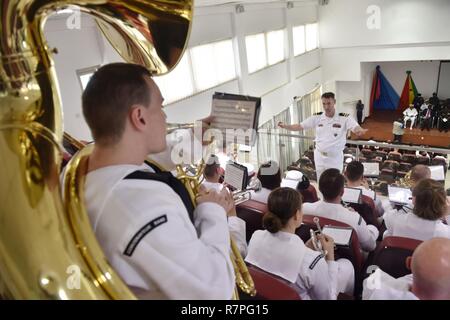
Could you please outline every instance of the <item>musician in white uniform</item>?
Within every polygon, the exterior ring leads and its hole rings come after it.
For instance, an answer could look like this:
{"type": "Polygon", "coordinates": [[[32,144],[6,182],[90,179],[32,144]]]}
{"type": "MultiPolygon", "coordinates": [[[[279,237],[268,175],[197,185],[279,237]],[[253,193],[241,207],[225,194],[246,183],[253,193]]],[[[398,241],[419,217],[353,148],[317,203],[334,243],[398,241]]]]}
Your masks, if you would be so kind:
{"type": "Polygon", "coordinates": [[[422,179],[413,190],[413,207],[412,212],[404,213],[392,210],[385,213],[384,218],[387,229],[384,234],[384,237],[391,236],[410,238],[424,241],[436,237],[450,238],[450,226],[443,223],[448,211],[447,197],[443,186],[439,183],[431,179],[422,179]]]}
{"type": "Polygon", "coordinates": [[[420,244],[416,249],[412,257],[407,259],[407,263],[412,273],[403,277],[396,279],[379,269],[364,281],[363,298],[365,300],[450,300],[450,240],[443,238],[434,238],[420,244]]]}
{"type": "Polygon", "coordinates": [[[250,241],[246,261],[268,272],[276,275],[294,284],[302,300],[335,300],[340,292],[352,295],[354,287],[354,270],[350,260],[344,259],[334,260],[334,242],[331,237],[324,235],[318,237],[326,251],[326,255],[314,250],[310,239],[305,245],[299,236],[295,235],[295,230],[302,224],[302,204],[300,194],[295,190],[288,187],[284,187],[273,190],[268,200],[269,212],[264,215],[263,222],[265,229],[254,232],[250,241]]]}
{"type": "Polygon", "coordinates": [[[201,184],[208,190],[214,190],[218,192],[222,190],[223,186],[220,182],[221,174],[221,169],[219,159],[216,155],[211,155],[206,162],[205,167],[203,174],[204,180],[201,184]]]}
{"type": "Polygon", "coordinates": [[[258,191],[251,191],[251,199],[263,203],[267,203],[268,198],[270,193],[276,188],[280,187],[281,181],[281,174],[279,166],[276,161],[270,161],[261,165],[258,171],[257,177],[259,181],[260,180],[262,188],[258,191]]]}
{"type": "Polygon", "coordinates": [[[417,109],[415,109],[413,104],[410,104],[408,108],[403,112],[404,118],[404,124],[405,128],[407,125],[407,121],[411,121],[410,130],[412,130],[412,128],[416,120],[418,113],[417,109]]]}
{"type": "Polygon", "coordinates": [[[230,255],[230,239],[227,221],[227,213],[232,211],[234,203],[230,194],[225,191],[220,194],[215,192],[201,193],[197,199],[197,206],[194,210],[180,182],[167,172],[158,172],[157,167],[151,167],[144,163],[148,154],[160,152],[166,148],[166,117],[162,109],[162,97],[149,72],[141,66],[122,63],[116,63],[101,67],[91,78],[82,98],[83,113],[95,140],[94,150],[90,156],[85,186],[85,197],[88,214],[98,240],[112,266],[140,298],[191,299],[230,299],[235,285],[235,277],[230,255]]]}
{"type": "Polygon", "coordinates": [[[337,113],[335,107],[336,102],[334,93],[328,92],[322,95],[323,112],[318,113],[306,119],[300,124],[287,125],[281,122],[277,124],[279,127],[294,131],[298,131],[306,129],[315,129],[316,133],[315,141],[316,145],[314,152],[314,158],[317,177],[317,181],[319,181],[321,173],[328,168],[335,168],[342,172],[343,168],[343,152],[346,142],[348,129],[357,135],[360,136],[367,132],[367,129],[362,129],[355,119],[344,113],[337,113]]]}
{"type": "Polygon", "coordinates": [[[347,187],[357,188],[363,190],[363,194],[371,198],[374,202],[377,216],[382,216],[384,212],[384,209],[381,201],[378,197],[374,196],[374,192],[367,192],[371,190],[370,189],[367,182],[364,178],[364,167],[362,163],[355,160],[346,165],[346,169],[344,173],[347,183],[347,187]]]}
{"type": "Polygon", "coordinates": [[[363,218],[359,214],[344,207],[341,203],[341,199],[344,192],[344,187],[345,177],[336,169],[326,169],[322,175],[319,182],[319,189],[323,196],[323,200],[313,203],[305,203],[303,206],[303,210],[304,214],[331,219],[345,223],[354,229],[357,234],[362,249],[366,251],[371,251],[375,249],[376,243],[379,233],[378,229],[372,225],[367,225],[363,218]]]}

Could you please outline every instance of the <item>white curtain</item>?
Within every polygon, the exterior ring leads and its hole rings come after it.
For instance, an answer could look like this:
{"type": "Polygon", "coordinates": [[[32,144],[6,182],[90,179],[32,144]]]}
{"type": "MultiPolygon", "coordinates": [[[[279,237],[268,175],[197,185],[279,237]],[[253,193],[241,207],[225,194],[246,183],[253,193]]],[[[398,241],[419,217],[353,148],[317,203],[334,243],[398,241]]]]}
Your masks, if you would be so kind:
{"type": "Polygon", "coordinates": [[[265,162],[272,160],[277,160],[277,154],[278,154],[276,146],[276,137],[272,133],[273,127],[274,129],[273,118],[263,124],[258,128],[258,138],[257,143],[258,147],[257,151],[258,159],[258,166],[265,162]]]}
{"type": "MultiPolygon", "coordinates": [[[[294,151],[292,147],[292,142],[293,138],[289,137],[277,136],[279,137],[275,137],[276,142],[278,147],[278,158],[276,159],[280,167],[281,172],[284,172],[291,163],[298,159],[294,159],[294,151]]],[[[278,122],[282,122],[288,124],[292,124],[291,117],[290,108],[285,109],[285,110],[274,116],[274,123],[278,125],[278,122]]],[[[288,130],[279,128],[278,132],[281,134],[285,134],[290,133],[288,130]]]]}
{"type": "MultiPolygon", "coordinates": [[[[297,101],[297,107],[296,111],[297,119],[297,123],[301,123],[301,122],[315,113],[322,111],[321,96],[321,91],[320,86],[310,93],[303,96],[297,101]]],[[[299,154],[302,155],[308,148],[314,144],[312,140],[302,139],[298,146],[299,150],[299,154]]],[[[303,130],[303,135],[313,137],[315,136],[315,129],[303,130]]]]}

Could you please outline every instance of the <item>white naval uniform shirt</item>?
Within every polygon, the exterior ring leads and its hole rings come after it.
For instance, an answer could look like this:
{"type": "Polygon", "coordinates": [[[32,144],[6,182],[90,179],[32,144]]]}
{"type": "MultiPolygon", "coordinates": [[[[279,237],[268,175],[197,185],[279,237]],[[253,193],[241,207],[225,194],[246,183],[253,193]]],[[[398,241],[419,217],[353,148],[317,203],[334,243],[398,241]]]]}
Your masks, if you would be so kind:
{"type": "Polygon", "coordinates": [[[378,269],[370,276],[364,280],[363,287],[363,292],[362,296],[363,300],[419,300],[410,290],[413,280],[412,274],[407,275],[396,279],[379,269],[378,269]]]}
{"type": "Polygon", "coordinates": [[[450,226],[446,225],[440,220],[433,221],[420,218],[410,211],[407,213],[393,209],[385,212],[383,217],[387,229],[384,234],[383,238],[390,236],[404,237],[424,241],[437,237],[450,238],[450,226]]]}
{"type": "Polygon", "coordinates": [[[335,300],[339,292],[339,277],[343,278],[341,282],[347,282],[343,287],[348,286],[348,282],[353,286],[354,269],[349,260],[341,259],[341,263],[334,261],[326,261],[323,255],[306,247],[302,240],[297,235],[281,231],[273,234],[266,230],[257,230],[253,234],[250,240],[248,248],[248,254],[245,260],[249,263],[278,276],[294,284],[300,296],[303,300],[335,300]]]}
{"type": "Polygon", "coordinates": [[[378,238],[379,232],[375,226],[371,225],[367,225],[363,218],[356,212],[352,212],[340,204],[329,203],[322,200],[314,203],[303,203],[303,213],[308,215],[332,219],[349,225],[355,230],[362,249],[366,251],[371,251],[375,249],[376,245],[376,239],[378,238]]]}
{"type": "Polygon", "coordinates": [[[251,193],[251,200],[253,200],[267,204],[268,199],[269,195],[272,191],[272,190],[262,187],[261,190],[257,191],[252,190],[250,193],[251,193]]]}
{"type": "MultiPolygon", "coordinates": [[[[245,257],[247,252],[246,231],[246,225],[245,221],[240,218],[236,216],[229,216],[228,219],[228,225],[232,236],[242,256],[245,257]]],[[[211,182],[205,180],[201,184],[208,190],[214,190],[219,193],[223,189],[223,185],[219,183],[211,182]]]]}
{"type": "Polygon", "coordinates": [[[108,260],[125,282],[131,286],[139,298],[186,299],[230,299],[234,288],[234,272],[229,253],[230,239],[225,210],[215,203],[201,203],[194,211],[195,226],[191,223],[186,209],[180,197],[167,184],[157,181],[148,180],[122,179],[136,170],[153,170],[146,165],[115,165],[92,171],[87,174],[85,186],[85,200],[91,224],[108,260]]]}
{"type": "Polygon", "coordinates": [[[319,152],[334,154],[343,152],[346,143],[348,130],[353,130],[360,125],[350,116],[335,112],[334,116],[330,118],[325,115],[325,113],[316,114],[308,118],[301,123],[301,126],[305,129],[316,129],[316,138],[315,136],[316,147],[319,152]]]}

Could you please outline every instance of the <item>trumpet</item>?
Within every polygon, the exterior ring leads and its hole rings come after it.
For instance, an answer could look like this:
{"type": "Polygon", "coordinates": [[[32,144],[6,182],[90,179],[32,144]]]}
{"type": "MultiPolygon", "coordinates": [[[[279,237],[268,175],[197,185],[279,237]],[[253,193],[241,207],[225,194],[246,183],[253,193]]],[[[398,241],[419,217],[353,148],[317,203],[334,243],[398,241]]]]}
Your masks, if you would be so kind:
{"type": "Polygon", "coordinates": [[[260,191],[262,188],[261,182],[256,177],[252,178],[249,184],[249,187],[243,190],[233,192],[233,197],[235,204],[236,205],[237,205],[251,199],[251,191],[260,191]]]}
{"type": "Polygon", "coordinates": [[[326,256],[327,255],[327,251],[323,249],[323,247],[320,241],[317,239],[317,235],[322,234],[322,229],[319,222],[320,222],[319,218],[314,216],[313,221],[316,225],[317,229],[317,231],[312,231],[314,230],[310,229],[310,233],[312,241],[312,244],[315,250],[320,252],[324,255],[326,256]]]}

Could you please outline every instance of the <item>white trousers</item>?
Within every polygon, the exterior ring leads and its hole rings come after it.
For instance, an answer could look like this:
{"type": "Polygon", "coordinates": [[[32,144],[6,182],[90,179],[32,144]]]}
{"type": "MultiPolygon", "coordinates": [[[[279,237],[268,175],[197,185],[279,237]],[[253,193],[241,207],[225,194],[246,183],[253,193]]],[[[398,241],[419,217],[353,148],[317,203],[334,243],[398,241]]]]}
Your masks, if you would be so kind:
{"type": "Polygon", "coordinates": [[[406,128],[407,121],[411,121],[411,125],[410,128],[412,128],[415,122],[416,116],[405,116],[404,119],[404,125],[406,128]]]}
{"type": "Polygon", "coordinates": [[[325,155],[316,150],[314,150],[314,158],[317,178],[317,182],[319,182],[320,177],[322,173],[326,170],[330,168],[335,168],[339,170],[342,174],[343,168],[343,161],[344,159],[343,152],[338,152],[331,154],[329,154],[325,155]]]}
{"type": "Polygon", "coordinates": [[[336,261],[338,264],[338,284],[337,291],[340,292],[350,295],[354,295],[354,287],[355,275],[354,268],[351,262],[347,259],[339,259],[336,261]]]}

